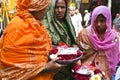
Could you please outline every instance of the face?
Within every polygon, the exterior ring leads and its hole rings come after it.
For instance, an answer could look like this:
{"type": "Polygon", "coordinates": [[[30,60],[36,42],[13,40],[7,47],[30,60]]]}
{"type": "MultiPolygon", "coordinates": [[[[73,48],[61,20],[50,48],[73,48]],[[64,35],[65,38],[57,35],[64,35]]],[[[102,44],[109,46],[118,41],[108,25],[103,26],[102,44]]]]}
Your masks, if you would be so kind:
{"type": "Polygon", "coordinates": [[[57,18],[57,19],[61,21],[64,17],[66,12],[66,5],[64,0],[58,0],[55,7],[54,12],[55,10],[55,14],[57,18]]]}
{"type": "Polygon", "coordinates": [[[45,9],[38,11],[33,11],[31,12],[33,16],[34,16],[36,20],[41,20],[45,17],[44,16],[47,12],[47,6],[45,9]]]}
{"type": "Polygon", "coordinates": [[[118,19],[120,16],[120,14],[117,13],[116,16],[118,19]]]}
{"type": "Polygon", "coordinates": [[[70,14],[72,17],[75,13],[75,10],[70,10],[70,14]]]}
{"type": "Polygon", "coordinates": [[[105,33],[107,27],[106,26],[106,18],[101,14],[99,15],[98,15],[94,23],[96,29],[98,33],[105,33]]]}

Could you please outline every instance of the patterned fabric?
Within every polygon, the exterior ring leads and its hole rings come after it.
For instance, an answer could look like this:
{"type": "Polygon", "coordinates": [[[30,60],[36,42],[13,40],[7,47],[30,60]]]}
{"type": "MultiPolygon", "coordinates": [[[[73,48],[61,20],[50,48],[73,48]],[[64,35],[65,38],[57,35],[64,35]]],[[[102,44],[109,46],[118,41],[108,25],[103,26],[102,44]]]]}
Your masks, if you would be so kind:
{"type": "MultiPolygon", "coordinates": [[[[73,44],[75,44],[76,39],[75,34],[76,36],[74,26],[72,24],[70,17],[68,13],[68,6],[67,9],[66,14],[64,15],[66,15],[63,20],[63,23],[60,23],[57,19],[54,12],[54,8],[57,0],[52,0],[52,3],[50,7],[49,5],[49,10],[44,18],[43,23],[44,24],[46,28],[49,32],[51,36],[52,42],[53,45],[57,45],[60,43],[58,42],[63,42],[70,46],[73,44]]],[[[72,68],[72,65],[68,65],[70,66],[64,67],[66,68],[60,71],[56,74],[55,75],[53,80],[74,80],[72,77],[72,70],[71,72],[72,68]]],[[[67,2],[66,1],[68,0],[65,0],[67,6],[67,2]]]]}
{"type": "Polygon", "coordinates": [[[91,63],[93,60],[96,55],[95,61],[96,67],[97,67],[103,71],[105,72],[105,80],[110,80],[110,78],[114,75],[116,66],[119,60],[119,39],[116,32],[114,32],[111,28],[111,16],[110,11],[107,7],[103,6],[98,6],[100,7],[95,8],[92,14],[91,25],[87,28],[82,30],[79,34],[78,39],[77,37],[77,42],[80,48],[80,49],[84,51],[84,55],[82,59],[82,63],[91,63]],[[104,35],[104,39],[103,40],[99,40],[97,31],[96,30],[94,24],[94,22],[96,18],[99,14],[103,14],[104,15],[106,19],[106,23],[107,27],[106,31],[104,35]]]}
{"type": "Polygon", "coordinates": [[[43,21],[43,23],[49,32],[51,36],[52,41],[54,45],[58,45],[59,42],[64,42],[69,45],[75,44],[76,37],[75,36],[75,31],[73,26],[69,15],[68,14],[68,10],[66,11],[66,15],[64,19],[62,24],[57,20],[55,16],[54,9],[56,1],[57,0],[53,0],[53,2],[49,8],[49,10],[45,17],[43,21]],[[66,25],[66,29],[65,27],[66,25]]]}
{"type": "Polygon", "coordinates": [[[37,11],[42,10],[48,6],[51,2],[51,0],[17,0],[17,9],[25,10],[32,11],[37,11]]]}
{"type": "Polygon", "coordinates": [[[120,54],[119,49],[119,41],[117,37],[118,35],[116,31],[115,33],[115,31],[111,29],[111,21],[112,23],[111,18],[111,13],[108,7],[104,6],[100,6],[96,8],[93,10],[91,22],[91,24],[88,28],[87,31],[88,29],[88,34],[91,41],[94,46],[95,50],[99,51],[100,50],[105,51],[106,55],[107,58],[109,63],[109,67],[111,70],[112,76],[115,72],[115,68],[119,60],[119,52],[120,54]],[[107,28],[104,35],[104,39],[102,40],[103,41],[99,40],[97,31],[96,30],[94,24],[94,22],[96,18],[99,14],[101,14],[105,16],[106,20],[106,26],[107,28]]]}
{"type": "MultiPolygon", "coordinates": [[[[19,9],[17,13],[15,14],[18,15],[14,17],[11,21],[6,28],[0,41],[0,78],[7,80],[25,80],[29,79],[38,80],[53,80],[53,73],[40,73],[45,67],[47,63],[48,59],[49,51],[51,50],[52,46],[50,36],[47,31],[41,23],[41,22],[36,20],[29,12],[28,9],[26,9],[22,8],[23,4],[25,6],[31,2],[30,0],[20,0],[21,5],[19,5],[19,9]]],[[[45,2],[50,0],[35,0],[38,1],[45,1],[45,2]]],[[[42,7],[41,9],[43,9],[42,7]]]]}
{"type": "Polygon", "coordinates": [[[81,61],[83,65],[84,64],[89,64],[93,63],[93,59],[94,60],[95,66],[99,69],[105,72],[105,80],[110,80],[111,76],[110,75],[110,69],[108,67],[108,63],[107,59],[105,55],[105,52],[103,51],[96,51],[94,48],[93,44],[92,44],[90,39],[89,38],[88,33],[86,29],[83,29],[79,34],[79,35],[77,39],[77,43],[80,48],[80,50],[84,51],[83,52],[83,56],[81,61]],[[94,59],[95,57],[95,61],[94,59]]]}

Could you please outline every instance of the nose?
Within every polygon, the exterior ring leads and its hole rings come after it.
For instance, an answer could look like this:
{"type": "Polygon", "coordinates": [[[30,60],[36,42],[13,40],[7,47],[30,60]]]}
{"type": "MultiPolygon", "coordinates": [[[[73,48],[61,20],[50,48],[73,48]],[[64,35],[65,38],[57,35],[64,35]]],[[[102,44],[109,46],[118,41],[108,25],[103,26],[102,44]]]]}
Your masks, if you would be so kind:
{"type": "Polygon", "coordinates": [[[60,13],[62,9],[61,8],[60,6],[58,9],[58,10],[60,13]]]}
{"type": "Polygon", "coordinates": [[[99,20],[97,23],[98,26],[101,26],[101,22],[99,20]]]}

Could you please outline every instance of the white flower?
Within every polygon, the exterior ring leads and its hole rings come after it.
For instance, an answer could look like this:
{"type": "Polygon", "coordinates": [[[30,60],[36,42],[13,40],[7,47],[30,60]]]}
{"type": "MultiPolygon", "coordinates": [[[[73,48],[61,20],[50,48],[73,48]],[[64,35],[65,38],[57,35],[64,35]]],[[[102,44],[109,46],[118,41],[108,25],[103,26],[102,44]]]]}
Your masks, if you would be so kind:
{"type": "Polygon", "coordinates": [[[50,59],[56,59],[57,58],[57,54],[51,54],[50,57],[50,59]]]}
{"type": "Polygon", "coordinates": [[[90,78],[90,80],[101,80],[102,78],[102,74],[95,74],[97,75],[92,75],[90,78]]]}
{"type": "Polygon", "coordinates": [[[59,48],[57,54],[60,55],[68,55],[73,54],[77,54],[77,51],[80,49],[76,48],[71,47],[67,48],[59,48]]]}

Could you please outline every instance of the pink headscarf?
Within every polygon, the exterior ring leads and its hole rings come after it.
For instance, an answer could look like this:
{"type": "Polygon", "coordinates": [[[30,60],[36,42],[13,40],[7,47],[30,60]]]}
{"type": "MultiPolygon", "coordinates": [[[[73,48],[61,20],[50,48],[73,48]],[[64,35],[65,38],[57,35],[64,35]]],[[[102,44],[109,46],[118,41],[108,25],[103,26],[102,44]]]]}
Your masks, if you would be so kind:
{"type": "Polygon", "coordinates": [[[113,75],[115,71],[117,63],[118,63],[119,59],[119,40],[117,38],[117,32],[113,31],[111,28],[111,13],[108,7],[104,6],[99,6],[95,8],[92,14],[91,23],[91,25],[87,28],[89,37],[94,46],[94,49],[97,51],[104,51],[106,56],[109,63],[109,67],[111,70],[111,75],[113,75]],[[103,40],[101,40],[103,41],[99,40],[96,29],[95,30],[94,21],[95,21],[97,16],[101,14],[104,15],[106,19],[106,24],[107,28],[105,33],[104,36],[103,40]]]}

